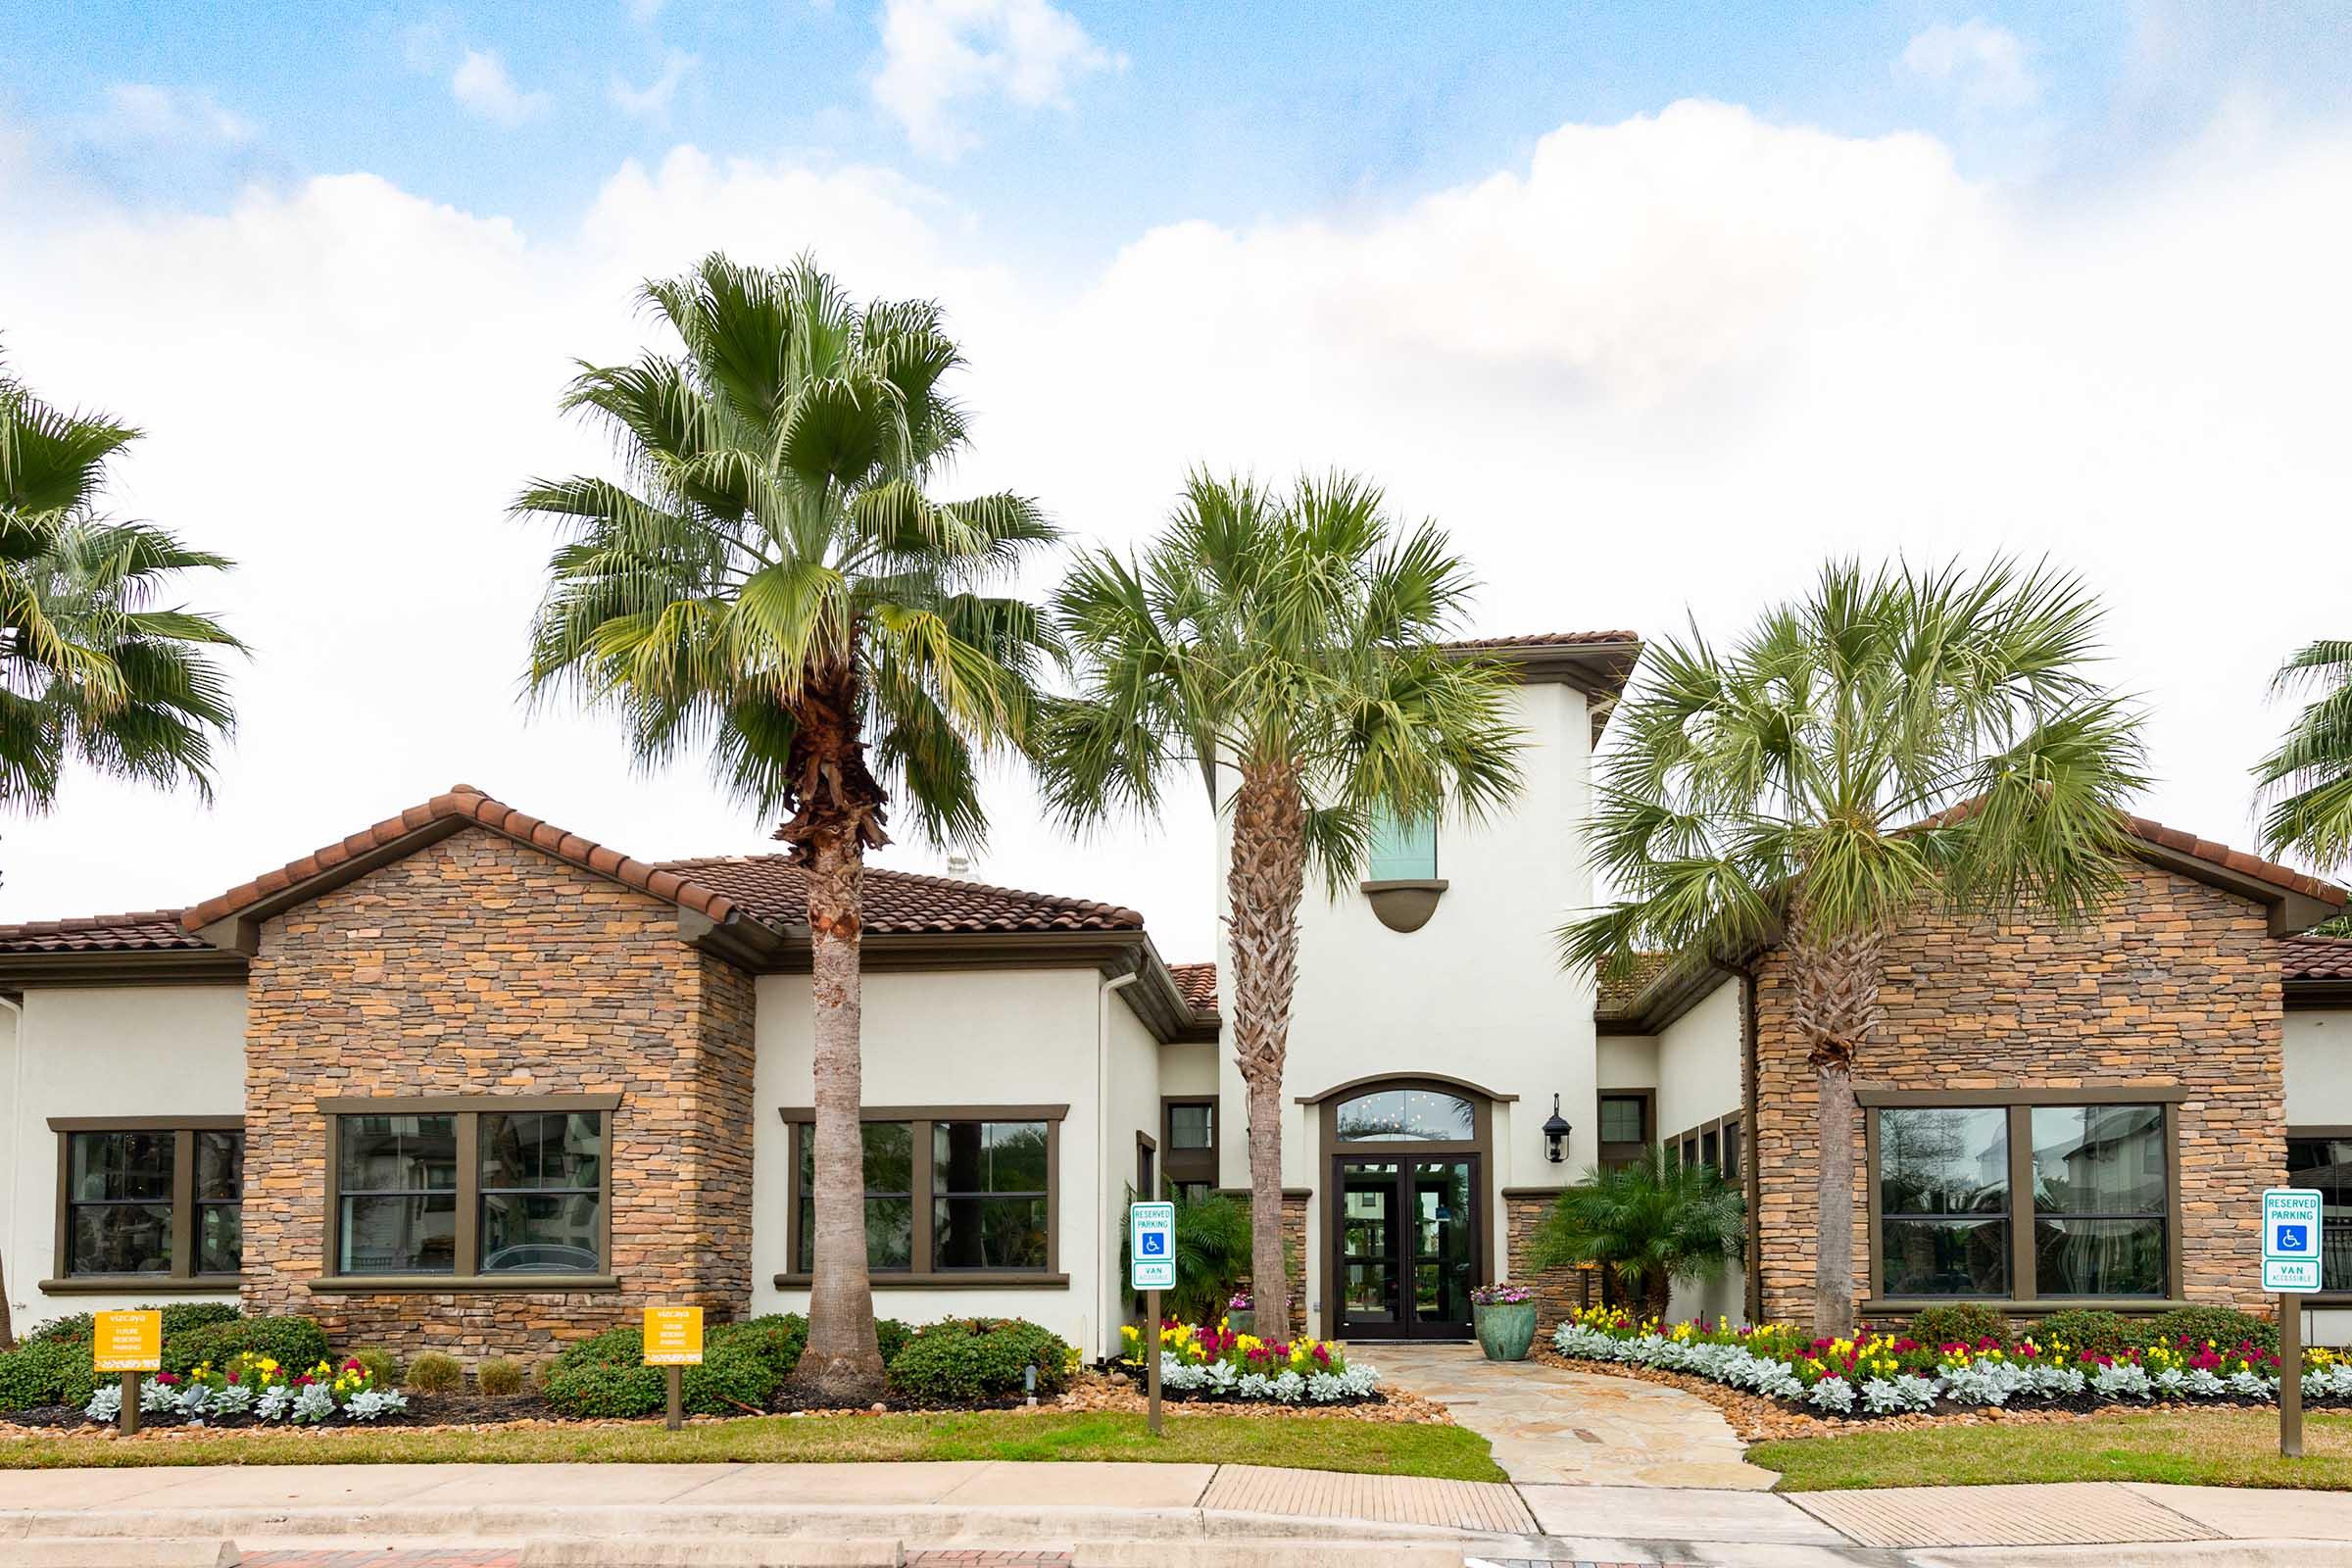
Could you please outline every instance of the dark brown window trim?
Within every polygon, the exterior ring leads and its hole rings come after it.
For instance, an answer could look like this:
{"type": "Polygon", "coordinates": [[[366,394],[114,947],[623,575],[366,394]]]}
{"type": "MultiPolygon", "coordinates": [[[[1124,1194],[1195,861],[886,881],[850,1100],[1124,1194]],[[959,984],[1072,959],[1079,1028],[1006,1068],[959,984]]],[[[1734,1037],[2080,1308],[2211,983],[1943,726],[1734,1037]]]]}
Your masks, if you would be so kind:
{"type": "Polygon", "coordinates": [[[1657,1140],[1657,1090],[1653,1088],[1612,1088],[1596,1089],[1594,1103],[1594,1131],[1598,1163],[1603,1169],[1641,1158],[1657,1140]],[[1634,1099],[1642,1102],[1642,1136],[1638,1142],[1602,1141],[1601,1102],[1611,1099],[1634,1099]]]}
{"type": "Polygon", "coordinates": [[[1862,1311],[1913,1312],[1937,1303],[1981,1301],[2022,1316],[2073,1306],[2095,1307],[2123,1312],[2167,1310],[2184,1304],[2183,1214],[2180,1161],[2179,1109],[2186,1091],[2176,1086],[2103,1086],[2092,1089],[2002,1089],[1901,1092],[1857,1090],[1865,1137],[1864,1178],[1867,1186],[1868,1296],[1862,1311]],[[2164,1297],[2042,1298],[2035,1296],[2030,1113],[2036,1106],[2154,1103],[2160,1107],[2166,1177],[2164,1297]],[[1887,1298],[1884,1294],[1882,1195],[1879,1158],[1879,1117],[1869,1112],[1887,1108],[1998,1108],[2006,1110],[2010,1195],[2010,1296],[1887,1298]]]}
{"type": "Polygon", "coordinates": [[[1224,1115],[1218,1096],[1212,1094],[1163,1095],[1160,1100],[1159,1123],[1160,1143],[1160,1180],[1167,1185],[1206,1183],[1213,1187],[1219,1179],[1219,1164],[1224,1115]],[[1209,1145],[1204,1149],[1178,1148],[1173,1138],[1172,1113],[1177,1106],[1206,1105],[1210,1108],[1209,1145]]]}
{"type": "Polygon", "coordinates": [[[1441,1074],[1424,1072],[1408,1075],[1382,1073],[1354,1078],[1335,1085],[1316,1094],[1296,1096],[1295,1102],[1301,1104],[1317,1104],[1350,1095],[1353,1091],[1374,1087],[1413,1087],[1442,1089],[1497,1103],[1514,1102],[1519,1097],[1514,1094],[1494,1092],[1470,1080],[1441,1074]]]}
{"type": "MultiPolygon", "coordinates": [[[[2352,1139],[2352,1126],[2337,1124],[2290,1124],[2286,1130],[2286,1141],[2311,1140],[2335,1140],[2352,1139]]],[[[2303,1294],[2301,1300],[2305,1307],[2352,1307],[2352,1291],[2323,1292],[2303,1294]]]]}
{"type": "Polygon", "coordinates": [[[1723,1154],[1731,1140],[1740,1136],[1744,1112],[1735,1109],[1697,1122],[1672,1138],[1661,1140],[1663,1147],[1679,1152],[1686,1144],[1698,1144],[1703,1162],[1703,1144],[1706,1134],[1716,1134],[1718,1151],[1715,1168],[1727,1181],[1736,1180],[1736,1176],[1725,1174],[1723,1154]]]}
{"type": "Polygon", "coordinates": [[[1862,1301],[1859,1310],[1865,1315],[1908,1316],[1935,1307],[1966,1303],[1992,1306],[2010,1316],[2029,1317],[2048,1315],[2062,1310],[2092,1309],[2115,1312],[2119,1315],[2152,1315],[2206,1304],[2176,1298],[2029,1298],[1941,1297],[1907,1298],[1873,1298],[1862,1301]]]}
{"type": "MultiPolygon", "coordinates": [[[[172,1268],[166,1274],[75,1275],[69,1272],[37,1285],[45,1295],[111,1294],[131,1289],[172,1294],[237,1291],[242,1274],[203,1274],[195,1272],[195,1139],[175,1138],[172,1196],[172,1268]]],[[[71,1135],[78,1133],[244,1131],[245,1118],[239,1114],[46,1118],[46,1125],[57,1138],[58,1163],[53,1267],[72,1265],[71,1135]]]]}
{"type": "Polygon", "coordinates": [[[604,1151],[600,1165],[600,1253],[609,1265],[612,1255],[612,1186],[619,1094],[543,1096],[325,1097],[315,1102],[323,1120],[325,1211],[322,1220],[320,1273],[305,1287],[314,1295],[395,1294],[559,1294],[617,1289],[617,1279],[609,1273],[581,1274],[482,1275],[466,1273],[379,1276],[343,1275],[334,1270],[339,1253],[340,1184],[340,1118],[350,1115],[453,1115],[457,1117],[455,1254],[469,1265],[478,1263],[480,1204],[478,1118],[481,1113],[596,1112],[602,1116],[604,1151]]]}
{"type": "MultiPolygon", "coordinates": [[[[1062,1215],[1061,1131],[1070,1105],[1061,1104],[862,1105],[859,1121],[929,1123],[944,1121],[1042,1121],[1048,1126],[1047,1219],[1047,1259],[1043,1270],[868,1269],[872,1289],[951,1285],[1067,1285],[1067,1276],[1061,1272],[1059,1244],[1062,1215]]],[[[786,1215],[784,1245],[788,1269],[773,1276],[778,1288],[805,1288],[811,1277],[788,1268],[800,1250],[799,1140],[813,1130],[814,1108],[791,1105],[778,1110],[786,1126],[786,1215]]],[[[929,1259],[933,1241],[932,1205],[936,1198],[930,1137],[918,1127],[912,1135],[910,1256],[929,1259]]]]}
{"type": "MultiPolygon", "coordinates": [[[[957,1271],[872,1271],[869,1277],[872,1290],[926,1288],[968,1288],[1051,1290],[1067,1289],[1070,1282],[1068,1274],[978,1269],[957,1271]]],[[[812,1275],[781,1272],[773,1276],[772,1284],[779,1289],[809,1289],[812,1284],[812,1275]]]]}

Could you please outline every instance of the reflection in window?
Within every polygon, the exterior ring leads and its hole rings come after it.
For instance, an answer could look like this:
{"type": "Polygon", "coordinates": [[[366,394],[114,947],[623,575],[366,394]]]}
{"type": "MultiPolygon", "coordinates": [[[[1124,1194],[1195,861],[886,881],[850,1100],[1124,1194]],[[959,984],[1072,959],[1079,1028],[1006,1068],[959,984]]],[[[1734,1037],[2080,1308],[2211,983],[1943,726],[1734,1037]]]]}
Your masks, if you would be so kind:
{"type": "Polygon", "coordinates": [[[1168,1131],[1170,1148],[1175,1151],[1193,1151],[1207,1150],[1214,1147],[1214,1105],[1212,1102],[1172,1103],[1168,1110],[1168,1131]]]}
{"type": "Polygon", "coordinates": [[[2165,1246],[2167,1193],[2163,1112],[2156,1104],[2034,1107],[2031,1113],[2034,1192],[2035,1292],[2042,1297],[2162,1296],[2167,1280],[2165,1246]]]}
{"type": "Polygon", "coordinates": [[[1337,1137],[1345,1141],[1401,1141],[1451,1142],[1466,1141],[1475,1137],[1475,1109],[1468,1100],[1439,1091],[1396,1089],[1369,1093],[1342,1102],[1336,1110],[1337,1137]]]}
{"type": "Polygon", "coordinates": [[[195,1133],[194,1198],[196,1212],[194,1273],[234,1276],[241,1268],[241,1211],[244,1134],[240,1131],[204,1130],[195,1133]]]}
{"type": "Polygon", "coordinates": [[[1646,1106],[1643,1097],[1603,1095],[1599,1102],[1599,1140],[1604,1144],[1638,1144],[1646,1142],[1646,1106]]]}
{"type": "Polygon", "coordinates": [[[2315,1189],[2322,1194],[2322,1288],[2328,1292],[2352,1292],[2352,1138],[2290,1138],[2287,1147],[2287,1186],[2315,1189]]]}
{"type": "MultiPolygon", "coordinates": [[[[871,1121],[860,1123],[864,1184],[864,1214],[868,1268],[875,1271],[905,1271],[912,1268],[913,1184],[913,1123],[871,1121]]],[[[796,1130],[799,1155],[796,1267],[803,1273],[813,1269],[814,1191],[814,1125],[802,1123],[796,1130]]]]}
{"type": "Polygon", "coordinates": [[[69,1135],[69,1274],[169,1274],[172,1270],[174,1167],[177,1134],[168,1131],[109,1131],[69,1135]]]}
{"type": "Polygon", "coordinates": [[[1043,1121],[957,1121],[933,1123],[933,1261],[935,1269],[1045,1269],[1048,1264],[1049,1132],[1043,1121]]]}
{"type": "Polygon", "coordinates": [[[479,1115],[481,1273],[595,1273],[602,1267],[604,1149],[602,1114],[560,1110],[479,1115]]]}
{"type": "Polygon", "coordinates": [[[340,1118],[338,1184],[340,1200],[338,1272],[357,1275],[455,1273],[458,1172],[456,1119],[451,1113],[426,1115],[351,1115],[340,1118]]]}
{"type": "Polygon", "coordinates": [[[2008,1295],[2009,1210],[2007,1112],[1999,1107],[1880,1109],[1878,1142],[1883,1290],[1893,1297],[2002,1296],[2008,1295]]]}

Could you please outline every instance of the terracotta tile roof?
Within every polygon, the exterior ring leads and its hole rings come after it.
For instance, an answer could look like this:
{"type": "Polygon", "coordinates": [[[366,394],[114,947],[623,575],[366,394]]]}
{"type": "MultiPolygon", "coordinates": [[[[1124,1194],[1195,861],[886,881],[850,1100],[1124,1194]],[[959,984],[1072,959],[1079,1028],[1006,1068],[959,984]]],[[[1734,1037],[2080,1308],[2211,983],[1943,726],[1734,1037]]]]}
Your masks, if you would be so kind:
{"type": "Polygon", "coordinates": [[[2284,977],[2288,981],[2352,981],[2352,938],[2320,936],[2307,934],[2281,939],[2280,946],[2284,977]]]}
{"type": "Polygon", "coordinates": [[[2278,863],[2164,825],[2144,817],[2126,816],[2127,825],[2133,834],[2143,840],[2307,897],[2339,906],[2352,902],[2352,893],[2278,863]]]}
{"type": "Polygon", "coordinates": [[[45,920],[0,925],[0,954],[31,955],[166,951],[207,951],[208,946],[182,925],[180,909],[166,909],[123,914],[45,920]]]}
{"type": "Polygon", "coordinates": [[[1639,634],[1632,630],[1616,630],[1542,633],[1474,638],[1443,645],[1447,648],[1465,650],[1552,647],[1639,642],[1639,634]]]}
{"type": "Polygon", "coordinates": [[[462,818],[536,848],[564,860],[724,923],[737,909],[726,896],[669,869],[641,862],[495,801],[469,785],[459,784],[449,792],[190,908],[181,914],[182,927],[191,932],[252,906],[272,896],[440,822],[462,818]]]}
{"type": "MultiPolygon", "coordinates": [[[[865,871],[865,929],[877,933],[937,934],[997,931],[1118,931],[1142,929],[1141,913],[1106,904],[872,867],[865,871]]],[[[705,858],[666,862],[663,868],[725,895],[748,912],[773,924],[806,924],[806,876],[781,854],[705,858]]]]}
{"type": "Polygon", "coordinates": [[[1602,1013],[1620,1012],[1629,1008],[1643,990],[1667,968],[1672,956],[1663,952],[1645,952],[1636,954],[1632,972],[1622,978],[1612,979],[1604,976],[1599,982],[1595,1009],[1602,1013]]]}
{"type": "Polygon", "coordinates": [[[1174,963],[1168,966],[1186,1003],[1198,1012],[1214,1014],[1218,1007],[1217,969],[1213,962],[1174,963]]]}

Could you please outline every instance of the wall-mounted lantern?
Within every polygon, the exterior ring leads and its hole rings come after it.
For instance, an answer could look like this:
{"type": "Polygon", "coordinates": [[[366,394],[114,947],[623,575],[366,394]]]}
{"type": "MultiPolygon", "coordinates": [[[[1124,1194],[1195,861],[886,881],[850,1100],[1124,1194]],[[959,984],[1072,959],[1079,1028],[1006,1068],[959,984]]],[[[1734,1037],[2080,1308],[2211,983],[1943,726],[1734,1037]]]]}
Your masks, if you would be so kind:
{"type": "Polygon", "coordinates": [[[1547,1160],[1553,1163],[1559,1163],[1565,1160],[1572,1126],[1560,1115],[1559,1096],[1555,1092],[1552,1111],[1542,1127],[1545,1143],[1547,1160]]]}

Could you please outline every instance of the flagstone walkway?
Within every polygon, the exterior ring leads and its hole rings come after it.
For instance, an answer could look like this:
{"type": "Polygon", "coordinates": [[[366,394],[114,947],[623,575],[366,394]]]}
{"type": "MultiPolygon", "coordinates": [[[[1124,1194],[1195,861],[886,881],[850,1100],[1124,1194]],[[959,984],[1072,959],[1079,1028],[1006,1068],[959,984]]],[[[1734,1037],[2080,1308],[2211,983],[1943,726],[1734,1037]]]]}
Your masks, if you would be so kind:
{"type": "Polygon", "coordinates": [[[1486,1360],[1475,1344],[1364,1344],[1349,1348],[1352,1358],[1374,1366],[1394,1385],[1445,1404],[1456,1422],[1490,1440],[1494,1458],[1515,1483],[1769,1490],[1778,1474],[1743,1462],[1744,1447],[1716,1407],[1683,1391],[1635,1379],[1571,1371],[1536,1362],[1500,1363],[1486,1360]]]}

